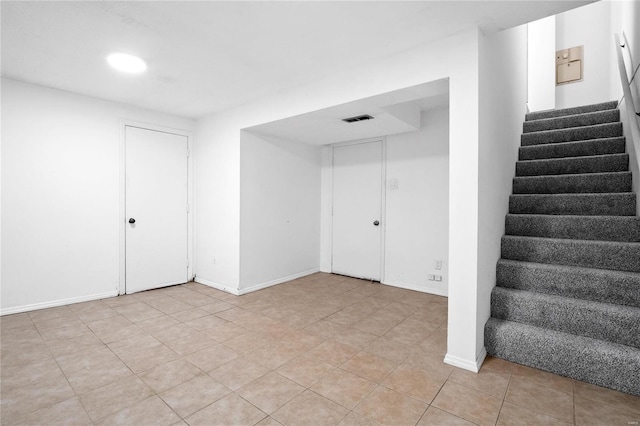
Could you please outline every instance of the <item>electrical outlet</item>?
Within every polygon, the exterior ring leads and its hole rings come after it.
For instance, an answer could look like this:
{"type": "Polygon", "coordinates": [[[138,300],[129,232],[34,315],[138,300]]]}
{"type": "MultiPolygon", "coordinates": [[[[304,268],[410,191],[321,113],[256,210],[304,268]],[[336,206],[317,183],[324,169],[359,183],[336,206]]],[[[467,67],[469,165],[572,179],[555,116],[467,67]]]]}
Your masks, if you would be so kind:
{"type": "Polygon", "coordinates": [[[440,275],[434,275],[435,281],[442,281],[442,276],[440,275]]]}
{"type": "Polygon", "coordinates": [[[428,275],[428,280],[433,281],[435,280],[435,275],[431,274],[428,275]]]}
{"type": "Polygon", "coordinates": [[[441,270],[442,268],[442,260],[435,260],[434,264],[434,268],[437,270],[441,270]]]}

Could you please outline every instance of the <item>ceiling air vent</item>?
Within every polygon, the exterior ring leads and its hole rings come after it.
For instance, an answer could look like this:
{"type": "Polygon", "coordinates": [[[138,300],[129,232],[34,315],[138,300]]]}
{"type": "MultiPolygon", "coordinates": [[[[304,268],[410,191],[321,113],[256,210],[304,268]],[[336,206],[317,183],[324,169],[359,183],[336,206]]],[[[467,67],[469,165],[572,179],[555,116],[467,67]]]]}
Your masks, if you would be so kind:
{"type": "Polygon", "coordinates": [[[348,123],[352,123],[356,122],[369,120],[374,119],[374,117],[370,115],[360,115],[358,116],[347,118],[341,120],[348,123]]]}

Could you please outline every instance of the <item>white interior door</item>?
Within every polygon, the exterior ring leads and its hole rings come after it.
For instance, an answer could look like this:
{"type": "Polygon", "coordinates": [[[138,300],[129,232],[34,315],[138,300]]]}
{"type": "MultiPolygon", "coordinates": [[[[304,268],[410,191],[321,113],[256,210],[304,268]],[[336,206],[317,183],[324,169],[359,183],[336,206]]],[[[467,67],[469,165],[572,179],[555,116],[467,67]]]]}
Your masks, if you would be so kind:
{"type": "Polygon", "coordinates": [[[382,173],[382,141],[367,143],[335,147],[333,151],[333,219],[332,272],[355,277],[381,281],[381,235],[382,173]]]}
{"type": "Polygon", "coordinates": [[[184,136],[134,127],[126,126],[125,132],[126,192],[126,234],[126,294],[180,283],[188,282],[188,138],[184,136]]]}

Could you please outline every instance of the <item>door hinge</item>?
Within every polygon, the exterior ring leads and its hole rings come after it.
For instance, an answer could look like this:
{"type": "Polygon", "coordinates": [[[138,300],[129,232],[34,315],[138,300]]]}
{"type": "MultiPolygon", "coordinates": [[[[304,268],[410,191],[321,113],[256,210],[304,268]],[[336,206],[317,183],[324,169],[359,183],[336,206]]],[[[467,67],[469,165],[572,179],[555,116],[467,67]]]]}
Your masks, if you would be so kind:
{"type": "Polygon", "coordinates": [[[186,157],[188,158],[190,156],[190,152],[188,149],[186,152],[186,157]]]}
{"type": "Polygon", "coordinates": [[[186,206],[186,212],[189,213],[190,211],[190,206],[188,203],[186,206]]]}
{"type": "Polygon", "coordinates": [[[187,260],[186,265],[188,269],[189,266],[189,260],[187,257],[187,260]]]}

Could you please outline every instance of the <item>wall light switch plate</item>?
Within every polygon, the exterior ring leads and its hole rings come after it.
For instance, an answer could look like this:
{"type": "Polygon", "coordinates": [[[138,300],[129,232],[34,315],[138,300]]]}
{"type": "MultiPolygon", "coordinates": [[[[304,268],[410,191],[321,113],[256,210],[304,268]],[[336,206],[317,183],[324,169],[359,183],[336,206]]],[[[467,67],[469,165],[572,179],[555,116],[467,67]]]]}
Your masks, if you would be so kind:
{"type": "Polygon", "coordinates": [[[436,260],[434,263],[434,269],[439,270],[443,269],[442,268],[442,261],[440,260],[436,260]]]}
{"type": "Polygon", "coordinates": [[[387,181],[387,188],[391,190],[395,190],[398,189],[398,179],[396,178],[389,178],[387,181]]]}

